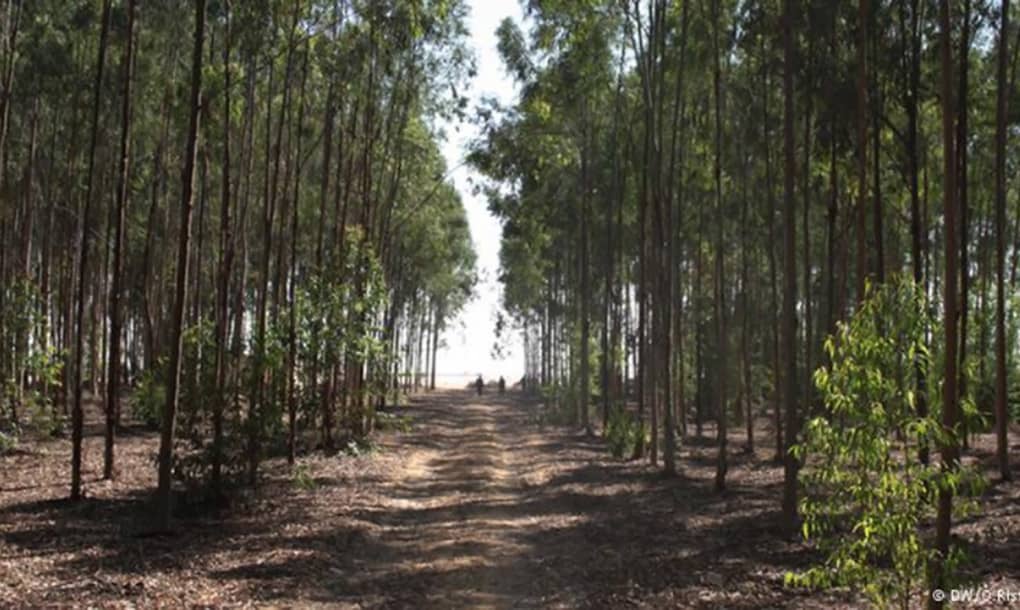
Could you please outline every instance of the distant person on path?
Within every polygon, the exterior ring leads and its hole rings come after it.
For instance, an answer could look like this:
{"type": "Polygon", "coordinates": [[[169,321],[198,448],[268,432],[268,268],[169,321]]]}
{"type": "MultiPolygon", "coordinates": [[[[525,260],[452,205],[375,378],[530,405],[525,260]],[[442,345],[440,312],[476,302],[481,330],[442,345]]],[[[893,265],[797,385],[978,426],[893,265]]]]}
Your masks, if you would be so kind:
{"type": "Polygon", "coordinates": [[[475,382],[477,393],[480,397],[483,393],[484,385],[483,377],[479,374],[475,382]]]}
{"type": "Polygon", "coordinates": [[[506,388],[506,384],[505,380],[503,376],[500,376],[498,382],[499,394],[505,394],[506,388]]]}

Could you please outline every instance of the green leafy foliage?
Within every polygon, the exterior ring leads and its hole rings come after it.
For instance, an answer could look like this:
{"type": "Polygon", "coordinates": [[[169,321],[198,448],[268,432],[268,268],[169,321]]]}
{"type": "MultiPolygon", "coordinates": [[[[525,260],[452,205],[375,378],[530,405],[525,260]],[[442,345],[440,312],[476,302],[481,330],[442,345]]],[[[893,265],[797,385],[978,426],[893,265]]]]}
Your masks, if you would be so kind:
{"type": "Polygon", "coordinates": [[[203,319],[184,330],[182,340],[183,345],[181,394],[179,412],[180,421],[184,424],[182,434],[198,442],[211,414],[215,401],[219,399],[222,389],[216,386],[215,373],[215,340],[213,323],[207,319],[203,319]]]}
{"type": "Polygon", "coordinates": [[[61,433],[66,422],[63,414],[57,411],[50,390],[58,385],[64,365],[64,355],[50,345],[48,348],[34,350],[26,362],[26,372],[29,377],[35,380],[35,384],[24,393],[21,398],[30,424],[35,430],[48,435],[55,436],[61,433]]]}
{"type": "Polygon", "coordinates": [[[8,453],[16,449],[19,443],[20,434],[20,430],[17,426],[9,425],[7,430],[0,430],[0,455],[8,453]]]}
{"type": "Polygon", "coordinates": [[[303,491],[313,491],[318,487],[314,477],[311,473],[309,467],[305,464],[298,464],[293,471],[292,478],[294,486],[303,491]]]}
{"type": "Polygon", "coordinates": [[[388,431],[395,431],[403,433],[407,433],[411,432],[412,426],[412,421],[410,417],[405,415],[398,415],[393,413],[382,411],[376,412],[376,422],[379,430],[388,431]]]}
{"type": "Polygon", "coordinates": [[[539,393],[542,399],[542,403],[534,414],[534,420],[537,426],[563,426],[573,423],[576,418],[576,411],[571,401],[567,399],[569,388],[560,385],[548,384],[539,388],[539,393]]]}
{"type": "Polygon", "coordinates": [[[165,359],[157,368],[144,370],[130,396],[129,402],[132,415],[135,419],[147,426],[153,428],[157,427],[162,419],[162,415],[166,400],[166,387],[161,374],[165,368],[165,359]]]}
{"type": "Polygon", "coordinates": [[[368,438],[352,438],[344,445],[343,452],[348,455],[353,457],[357,457],[373,453],[379,450],[378,446],[375,442],[368,438]]]}
{"type": "MultiPolygon", "coordinates": [[[[323,269],[311,275],[306,283],[295,294],[297,352],[302,364],[325,369],[342,364],[345,359],[372,364],[376,370],[388,370],[388,354],[376,313],[384,309],[388,302],[385,278],[380,262],[373,249],[358,229],[349,229],[346,240],[347,248],[325,264],[323,269]],[[337,278],[354,278],[355,281],[338,281],[337,278]]],[[[371,376],[354,403],[370,405],[372,400],[385,392],[388,378],[381,375],[371,376]]],[[[267,351],[267,356],[275,355],[266,366],[277,367],[285,364],[285,342],[281,336],[276,349],[267,351]]],[[[318,408],[314,395],[302,403],[313,409],[318,408]]],[[[371,411],[352,415],[371,419],[371,411]]]]}
{"type": "Polygon", "coordinates": [[[47,435],[55,435],[63,429],[63,417],[55,409],[53,388],[59,383],[63,366],[63,354],[54,347],[39,339],[40,331],[45,332],[45,321],[41,313],[42,298],[34,282],[19,278],[0,288],[0,388],[0,431],[7,440],[1,443],[12,448],[23,431],[30,430],[47,435]]]}
{"type": "Polygon", "coordinates": [[[647,426],[622,407],[618,406],[612,409],[604,433],[610,452],[615,458],[628,459],[632,457],[638,447],[647,445],[650,437],[650,432],[647,426]]]}
{"type": "MultiPolygon", "coordinates": [[[[286,339],[287,331],[284,324],[267,324],[264,340],[260,344],[258,336],[253,336],[251,350],[252,356],[247,369],[248,378],[245,383],[249,401],[261,398],[258,402],[258,409],[248,412],[242,424],[246,435],[268,440],[270,447],[278,446],[282,441],[284,430],[283,414],[285,410],[285,396],[280,391],[272,391],[272,384],[266,384],[264,380],[281,379],[285,378],[287,351],[286,339]],[[261,396],[257,396],[261,388],[261,396]]],[[[266,449],[263,443],[262,452],[266,449]]]]}
{"type": "MultiPolygon", "coordinates": [[[[824,563],[786,578],[789,584],[817,587],[848,587],[861,592],[877,606],[897,605],[904,608],[921,587],[932,555],[923,527],[934,514],[936,492],[940,485],[975,494],[981,483],[976,473],[966,469],[945,469],[919,461],[920,449],[940,446],[960,431],[942,430],[938,391],[923,392],[918,373],[923,372],[927,388],[940,388],[940,360],[928,347],[928,332],[935,327],[923,292],[908,279],[899,279],[872,291],[850,321],[839,324],[837,332],[825,342],[829,363],[815,371],[815,383],[824,402],[824,413],[808,421],[802,442],[793,451],[806,464],[800,475],[805,492],[800,504],[803,536],[824,554],[824,563]],[[918,414],[919,399],[927,400],[931,414],[918,414]]],[[[953,570],[961,558],[955,550],[947,568],[953,570]]],[[[966,504],[958,503],[958,510],[966,510],[966,504]]]]}

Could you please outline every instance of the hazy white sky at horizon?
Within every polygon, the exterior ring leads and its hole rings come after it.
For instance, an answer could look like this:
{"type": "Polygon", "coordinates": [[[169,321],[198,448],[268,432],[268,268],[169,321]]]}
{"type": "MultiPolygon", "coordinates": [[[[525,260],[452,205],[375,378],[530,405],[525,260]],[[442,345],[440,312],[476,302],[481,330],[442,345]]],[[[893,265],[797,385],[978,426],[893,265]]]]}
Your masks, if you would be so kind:
{"type": "MultiPolygon", "coordinates": [[[[478,174],[462,163],[468,144],[478,135],[478,128],[472,124],[444,124],[447,136],[443,151],[448,167],[453,168],[452,177],[466,208],[471,234],[478,257],[477,269],[480,280],[476,288],[476,296],[464,309],[443,335],[444,346],[439,351],[437,361],[438,376],[472,375],[483,374],[487,379],[504,375],[509,380],[515,380],[523,374],[523,358],[520,334],[514,331],[503,339],[504,359],[494,359],[495,323],[501,304],[501,286],[498,281],[499,265],[500,222],[488,210],[484,195],[473,194],[473,185],[478,183],[478,174]]],[[[520,23],[523,18],[519,0],[467,0],[471,11],[468,22],[477,63],[477,75],[468,94],[472,110],[483,97],[492,97],[503,103],[510,103],[517,94],[512,78],[505,72],[497,50],[496,30],[503,18],[510,17],[520,23]]]]}

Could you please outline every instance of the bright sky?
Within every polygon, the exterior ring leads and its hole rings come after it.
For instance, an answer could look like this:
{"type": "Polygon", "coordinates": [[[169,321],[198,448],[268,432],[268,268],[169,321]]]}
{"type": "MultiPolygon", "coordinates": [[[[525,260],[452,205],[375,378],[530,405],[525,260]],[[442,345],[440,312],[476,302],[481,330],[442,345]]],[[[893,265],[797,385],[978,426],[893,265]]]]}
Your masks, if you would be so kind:
{"type": "MultiPolygon", "coordinates": [[[[470,168],[462,166],[453,172],[452,178],[463,199],[478,260],[479,283],[476,288],[476,296],[444,334],[445,345],[438,353],[437,372],[440,377],[466,374],[472,376],[482,373],[487,379],[503,375],[511,383],[523,375],[523,359],[520,334],[514,330],[503,342],[505,360],[495,360],[493,354],[495,320],[501,304],[501,287],[497,279],[499,271],[499,247],[501,231],[498,219],[489,213],[484,195],[473,195],[473,184],[479,183],[479,175],[470,168]]],[[[524,18],[518,0],[467,0],[471,11],[468,22],[477,62],[477,74],[469,94],[472,109],[483,96],[494,97],[504,103],[511,103],[516,93],[512,79],[504,71],[497,49],[496,28],[507,15],[519,22],[524,18]]],[[[477,136],[478,130],[473,124],[446,125],[448,139],[443,148],[448,167],[461,165],[469,142],[477,136]]]]}

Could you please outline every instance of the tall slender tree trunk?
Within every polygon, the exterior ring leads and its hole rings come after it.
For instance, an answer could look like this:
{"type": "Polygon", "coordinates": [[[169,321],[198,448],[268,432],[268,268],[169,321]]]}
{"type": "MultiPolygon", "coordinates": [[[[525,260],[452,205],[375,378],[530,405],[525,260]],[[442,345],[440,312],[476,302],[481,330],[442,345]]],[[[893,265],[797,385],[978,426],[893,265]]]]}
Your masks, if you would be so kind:
{"type": "Polygon", "coordinates": [[[223,60],[224,82],[222,120],[223,124],[222,189],[220,224],[220,253],[216,300],[216,355],[215,374],[218,394],[214,397],[213,416],[213,434],[211,476],[211,484],[213,496],[219,496],[222,489],[223,435],[223,419],[228,399],[226,388],[227,383],[227,349],[229,318],[229,294],[234,255],[234,242],[232,231],[231,164],[231,85],[232,81],[231,60],[232,33],[231,26],[231,0],[227,0],[224,7],[224,23],[223,60]]]}
{"type": "MultiPolygon", "coordinates": [[[[648,247],[647,240],[648,227],[647,216],[647,176],[643,174],[639,206],[639,243],[638,278],[636,300],[638,311],[638,318],[635,373],[635,380],[637,392],[639,430],[644,430],[645,411],[649,398],[647,386],[649,362],[647,356],[647,342],[648,328],[647,303],[648,299],[647,290],[648,281],[647,254],[648,247]]],[[[640,434],[634,450],[634,459],[643,458],[645,451],[645,441],[644,434],[640,434]]],[[[649,136],[646,132],[645,139],[645,166],[648,159],[647,150],[649,146],[648,140],[649,136]]]]}
{"type": "MultiPolygon", "coordinates": [[[[682,356],[680,316],[682,311],[681,299],[677,299],[678,286],[677,245],[679,238],[679,216],[682,197],[678,194],[683,185],[677,186],[679,148],[678,141],[684,128],[686,98],[684,94],[684,67],[689,11],[685,4],[681,17],[681,42],[680,55],[681,63],[677,70],[670,126],[670,140],[668,164],[659,163],[659,167],[666,172],[665,183],[662,188],[662,203],[665,213],[662,223],[665,233],[665,255],[663,260],[661,281],[665,284],[661,294],[663,318],[662,355],[666,372],[663,379],[664,395],[664,464],[666,474],[674,474],[677,469],[676,464],[678,420],[682,421],[682,402],[679,398],[682,394],[683,376],[675,371],[683,371],[679,360],[682,356]]],[[[660,90],[665,91],[665,67],[660,65],[660,90]]],[[[660,46],[665,57],[666,33],[663,25],[663,32],[660,36],[660,46]]],[[[664,5],[661,12],[667,12],[664,5]]]]}
{"type": "MultiPolygon", "coordinates": [[[[877,67],[870,76],[869,93],[870,106],[869,111],[872,122],[871,142],[873,149],[872,159],[873,181],[872,204],[873,216],[872,220],[874,247],[874,276],[877,284],[885,283],[886,254],[885,249],[884,212],[882,191],[881,154],[881,144],[882,140],[881,119],[884,113],[880,79],[877,67]]],[[[872,49],[872,62],[878,67],[878,44],[879,36],[872,36],[869,42],[872,49]]],[[[876,20],[876,9],[870,14],[871,24],[875,32],[879,32],[876,20]]]]}
{"type": "MultiPolygon", "coordinates": [[[[909,86],[906,90],[907,134],[907,153],[911,210],[911,252],[913,279],[918,288],[925,285],[924,241],[926,237],[926,226],[922,221],[922,216],[919,187],[919,169],[918,146],[920,78],[920,0],[911,0],[910,37],[910,67],[909,86]]],[[[916,407],[918,417],[925,419],[928,415],[928,405],[926,368],[924,364],[919,357],[915,363],[915,374],[917,390],[916,407]]],[[[929,447],[925,443],[919,449],[919,461],[923,464],[929,463],[929,447]]]]}
{"type": "Polygon", "coordinates": [[[698,438],[702,437],[705,414],[705,376],[704,331],[702,318],[703,308],[702,300],[704,267],[703,243],[704,222],[702,206],[698,206],[698,230],[694,245],[695,249],[695,282],[693,298],[693,317],[695,328],[695,433],[698,438]]]}
{"type": "Polygon", "coordinates": [[[802,239],[802,257],[803,323],[804,335],[802,344],[804,363],[801,373],[803,394],[802,406],[805,413],[811,413],[814,396],[813,376],[814,368],[814,343],[813,326],[814,308],[812,300],[812,269],[811,256],[810,211],[814,196],[812,185],[811,167],[813,111],[813,82],[812,78],[815,35],[813,31],[814,25],[809,14],[807,26],[808,47],[806,72],[808,76],[804,80],[803,138],[802,165],[804,169],[801,173],[802,183],[801,201],[802,239]]]}
{"type": "Polygon", "coordinates": [[[745,153],[740,151],[741,173],[741,239],[740,250],[741,254],[740,283],[741,325],[740,336],[741,366],[740,395],[743,401],[746,433],[746,451],[754,455],[754,423],[753,402],[751,398],[751,368],[749,312],[751,299],[751,291],[749,285],[750,252],[749,233],[750,229],[748,181],[745,153]]]}
{"type": "Polygon", "coordinates": [[[580,263],[579,267],[581,295],[580,319],[580,361],[580,383],[579,394],[580,422],[588,435],[592,433],[589,408],[590,396],[590,354],[591,283],[589,258],[590,254],[590,232],[589,221],[591,192],[590,175],[590,151],[589,118],[586,106],[583,120],[587,123],[584,130],[582,184],[583,191],[581,196],[582,206],[580,223],[581,241],[580,263]]]}
{"type": "Polygon", "coordinates": [[[726,303],[724,226],[725,218],[722,179],[722,133],[721,50],[719,40],[719,13],[721,9],[718,2],[712,2],[713,79],[714,137],[713,172],[716,215],[715,222],[716,239],[715,256],[715,300],[717,385],[715,389],[718,450],[714,486],[716,491],[723,491],[728,470],[728,422],[727,405],[728,363],[729,355],[726,319],[727,311],[726,303]]]}
{"type": "Polygon", "coordinates": [[[1008,481],[1012,479],[1008,456],[1008,430],[1007,393],[1005,284],[1006,200],[1007,189],[1006,178],[1006,153],[1008,98],[1006,73],[1008,61],[1009,13],[1009,0],[1002,0],[1001,7],[997,75],[997,90],[995,170],[996,285],[995,344],[995,407],[997,448],[996,452],[1001,478],[1008,481]]]}
{"type": "MultiPolygon", "coordinates": [[[[13,99],[12,91],[14,85],[17,51],[16,44],[19,31],[22,4],[22,0],[8,0],[5,15],[3,46],[2,83],[2,88],[0,98],[0,187],[4,187],[6,182],[7,152],[7,147],[10,124],[10,112],[13,99]]],[[[6,265],[0,264],[0,276],[5,273],[6,265]]]]}
{"type": "MultiPolygon", "coordinates": [[[[826,216],[826,262],[823,275],[825,283],[825,308],[823,324],[823,335],[834,334],[837,315],[836,298],[836,258],[837,224],[839,209],[839,178],[837,160],[837,138],[833,136],[836,132],[838,118],[836,112],[829,112],[828,125],[830,131],[829,144],[829,197],[826,216]]],[[[836,62],[839,56],[838,12],[832,9],[828,29],[828,60],[836,62]]],[[[824,94],[829,100],[834,98],[837,77],[830,69],[824,79],[824,94]]],[[[846,279],[844,275],[840,280],[841,286],[845,286],[846,279]]]]}
{"type": "MultiPolygon", "coordinates": [[[[76,378],[77,356],[73,349],[75,325],[75,301],[77,258],[77,250],[71,261],[62,261],[61,267],[63,272],[61,281],[62,309],[63,322],[60,334],[60,346],[66,353],[62,375],[61,403],[63,414],[67,416],[70,403],[74,401],[74,392],[72,386],[76,378]]],[[[65,192],[66,199],[74,202],[75,220],[73,235],[77,238],[82,220],[79,198],[70,178],[78,170],[79,117],[80,107],[73,110],[74,124],[71,135],[70,148],[65,171],[65,179],[68,186],[65,192]]]]}
{"type": "MultiPolygon", "coordinates": [[[[970,308],[970,250],[971,214],[968,189],[969,163],[968,141],[969,137],[969,64],[971,5],[970,0],[963,0],[961,19],[959,62],[959,85],[958,96],[954,103],[957,114],[955,150],[957,178],[959,218],[959,270],[960,276],[958,352],[958,396],[963,397],[968,393],[967,361],[970,308]]],[[[968,445],[969,437],[968,422],[963,420],[962,443],[965,450],[968,445]]]]}
{"type": "MultiPolygon", "coordinates": [[[[943,183],[945,240],[944,245],[945,270],[943,283],[944,295],[944,365],[942,425],[947,437],[940,446],[942,469],[954,470],[958,465],[959,449],[955,436],[958,419],[958,364],[957,351],[959,344],[957,332],[959,263],[957,184],[957,157],[955,153],[954,128],[953,70],[951,30],[950,0],[939,0],[939,38],[941,73],[940,80],[943,150],[943,183]]],[[[935,547],[929,575],[929,590],[946,589],[946,563],[948,559],[951,529],[953,490],[947,485],[941,485],[938,490],[935,547]]],[[[941,608],[944,603],[929,596],[929,608],[941,608]]]]}
{"type": "MultiPolygon", "coordinates": [[[[765,146],[766,187],[768,202],[768,215],[767,226],[768,240],[767,249],[772,313],[771,340],[774,387],[774,413],[775,447],[774,461],[782,462],[784,453],[784,436],[782,412],[783,394],[783,374],[781,370],[782,345],[780,339],[780,329],[781,323],[777,264],[775,227],[776,203],[772,176],[771,131],[769,127],[768,97],[769,93],[766,63],[762,70],[766,70],[762,80],[764,101],[763,139],[765,146]]],[[[764,55],[764,41],[762,50],[764,55]]]]}
{"type": "MultiPolygon", "coordinates": [[[[267,392],[268,372],[265,365],[267,349],[267,324],[270,293],[270,274],[273,246],[273,236],[284,129],[290,100],[290,82],[293,47],[293,27],[288,39],[283,88],[284,93],[275,138],[272,134],[273,114],[272,94],[268,96],[266,123],[263,229],[263,249],[260,264],[260,283],[256,306],[256,359],[255,368],[258,373],[254,399],[250,400],[248,412],[247,467],[248,484],[253,486],[257,483],[258,466],[261,448],[259,428],[267,392]]],[[[273,91],[272,66],[270,62],[269,91],[273,91]]]]}
{"type": "MultiPolygon", "coordinates": [[[[0,192],[6,191],[8,155],[7,157],[8,140],[17,52],[16,46],[19,28],[22,2],[8,0],[5,7],[3,39],[0,43],[3,47],[2,80],[0,88],[0,192]]],[[[7,270],[7,234],[8,224],[11,225],[12,234],[10,240],[14,240],[14,223],[5,223],[0,228],[0,286],[7,286],[8,277],[7,270]]],[[[4,291],[0,289],[0,312],[5,308],[4,291]]],[[[5,371],[6,367],[3,354],[0,354],[0,370],[5,371]]],[[[4,209],[0,205],[0,217],[3,216],[4,209]]]]}
{"type": "Polygon", "coordinates": [[[171,486],[175,417],[179,399],[179,391],[183,345],[183,329],[188,289],[189,254],[194,196],[194,178],[198,144],[199,122],[202,100],[202,74],[206,11],[206,0],[195,0],[195,22],[189,104],[189,124],[186,147],[183,156],[184,164],[181,193],[181,220],[178,247],[174,305],[171,332],[171,347],[166,394],[167,398],[162,421],[159,453],[158,484],[156,501],[157,515],[157,530],[168,531],[171,525],[172,509],[171,486]]]}
{"type": "Polygon", "coordinates": [[[302,147],[303,126],[306,109],[306,92],[310,49],[306,41],[302,67],[302,77],[299,98],[299,104],[296,129],[297,133],[294,156],[294,179],[291,206],[290,231],[290,263],[288,289],[288,338],[287,377],[285,381],[286,400],[288,411],[288,463],[293,464],[295,460],[297,438],[297,414],[296,375],[298,342],[297,329],[297,298],[296,286],[298,279],[297,246],[300,215],[300,189],[303,166],[302,147]]]}
{"type": "MultiPolygon", "coordinates": [[[[615,363],[613,359],[615,355],[616,341],[615,326],[612,327],[612,339],[610,327],[613,322],[612,305],[617,293],[615,273],[616,267],[614,244],[614,229],[616,214],[615,210],[622,195],[622,186],[619,147],[619,131],[622,111],[621,105],[623,82],[621,75],[617,83],[614,100],[614,110],[611,137],[612,149],[612,192],[605,196],[606,208],[606,245],[604,277],[605,281],[604,289],[601,367],[602,385],[602,431],[606,431],[612,405],[614,401],[612,377],[615,373],[615,363]]],[[[621,57],[625,51],[621,51],[621,57]]]]}
{"type": "Polygon", "coordinates": [[[673,314],[674,363],[677,371],[673,379],[675,383],[675,404],[676,415],[670,435],[680,434],[682,438],[686,436],[685,372],[684,331],[683,325],[684,303],[683,288],[682,219],[685,200],[684,192],[687,183],[685,178],[686,156],[684,149],[687,133],[687,121],[686,70],[687,46],[689,27],[689,3],[684,3],[680,20],[680,64],[677,69],[674,97],[672,142],[669,168],[670,204],[673,211],[671,230],[671,248],[668,272],[673,282],[670,298],[671,306],[675,307],[673,314]]]}
{"type": "MultiPolygon", "coordinates": [[[[98,138],[103,77],[110,22],[111,0],[104,0],[101,17],[101,26],[96,74],[94,82],[93,102],[86,188],[80,224],[76,305],[74,388],[74,399],[72,411],[72,453],[71,476],[71,501],[77,501],[82,498],[81,479],[83,425],[83,360],[85,327],[86,283],[91,236],[91,214],[95,168],[95,160],[98,138]]],[[[4,173],[1,165],[0,173],[4,173]]]]}
{"type": "Polygon", "coordinates": [[[432,358],[429,389],[433,391],[436,389],[437,351],[438,353],[440,331],[443,325],[444,320],[442,303],[437,303],[433,318],[431,360],[432,358]]]}
{"type": "MultiPolygon", "coordinates": [[[[28,158],[23,177],[24,189],[22,219],[20,228],[21,238],[21,248],[18,273],[25,282],[33,281],[32,267],[33,259],[33,238],[35,219],[35,179],[38,143],[39,99],[33,102],[29,120],[28,158]]],[[[20,328],[16,332],[11,370],[14,383],[14,395],[11,401],[11,414],[13,422],[18,423],[18,416],[16,410],[21,404],[28,389],[29,375],[25,361],[29,351],[30,339],[35,329],[26,327],[20,328]]],[[[4,310],[0,300],[0,311],[4,310]]]]}
{"type": "Polygon", "coordinates": [[[869,274],[867,256],[866,213],[868,188],[867,175],[867,162],[868,136],[867,131],[868,109],[868,79],[867,62],[869,10],[869,0],[859,0],[857,21],[858,29],[857,54],[858,71],[857,76],[857,163],[858,200],[856,211],[856,235],[857,241],[856,250],[857,262],[856,267],[857,292],[856,296],[858,303],[864,300],[866,283],[869,274]]]}
{"type": "Polygon", "coordinates": [[[162,195],[162,185],[164,181],[164,164],[163,157],[169,135],[169,94],[164,94],[161,106],[161,134],[153,156],[151,197],[147,220],[145,243],[142,258],[142,287],[144,342],[146,346],[145,368],[152,371],[157,365],[158,357],[162,352],[162,338],[158,329],[160,322],[162,309],[157,293],[160,275],[157,262],[156,233],[162,195]]]}
{"type": "Polygon", "coordinates": [[[796,529],[798,519],[797,508],[799,462],[789,449],[797,442],[799,431],[799,417],[796,370],[796,309],[797,289],[795,251],[795,171],[793,62],[794,58],[792,25],[793,13],[793,0],[784,0],[783,33],[784,46],[783,79],[784,107],[784,193],[783,222],[784,226],[783,251],[784,272],[783,277],[782,336],[784,359],[784,372],[782,376],[783,398],[785,403],[786,437],[784,460],[784,482],[782,508],[785,523],[791,529],[796,529]]]}
{"type": "Polygon", "coordinates": [[[126,213],[130,171],[132,107],[132,84],[134,73],[134,31],[137,7],[136,0],[127,0],[127,32],[123,60],[122,123],[114,231],[113,273],[110,294],[110,327],[106,406],[106,425],[104,463],[104,479],[112,479],[114,475],[114,438],[118,407],[120,381],[122,317],[121,305],[125,242],[126,213]]]}

